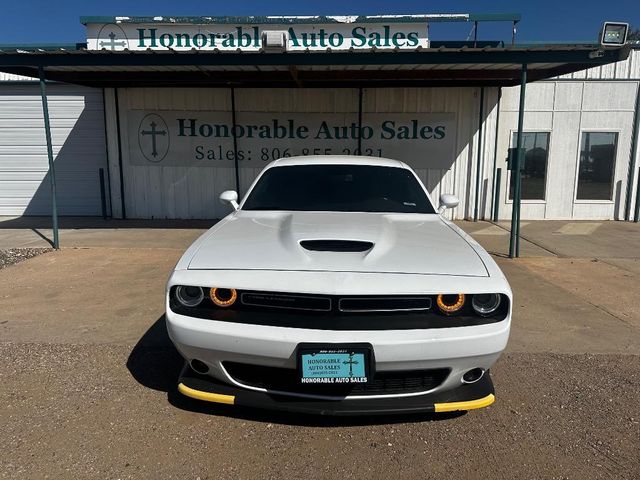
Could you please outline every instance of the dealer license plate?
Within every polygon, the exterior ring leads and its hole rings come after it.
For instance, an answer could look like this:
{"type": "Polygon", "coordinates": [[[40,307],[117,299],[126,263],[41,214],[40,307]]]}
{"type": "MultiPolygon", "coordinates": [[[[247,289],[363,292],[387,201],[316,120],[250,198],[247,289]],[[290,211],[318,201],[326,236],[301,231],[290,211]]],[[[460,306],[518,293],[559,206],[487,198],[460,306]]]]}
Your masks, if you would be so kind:
{"type": "Polygon", "coordinates": [[[334,346],[336,347],[301,347],[298,351],[300,381],[304,384],[343,384],[364,383],[368,382],[370,373],[371,352],[370,348],[364,347],[334,346]]]}

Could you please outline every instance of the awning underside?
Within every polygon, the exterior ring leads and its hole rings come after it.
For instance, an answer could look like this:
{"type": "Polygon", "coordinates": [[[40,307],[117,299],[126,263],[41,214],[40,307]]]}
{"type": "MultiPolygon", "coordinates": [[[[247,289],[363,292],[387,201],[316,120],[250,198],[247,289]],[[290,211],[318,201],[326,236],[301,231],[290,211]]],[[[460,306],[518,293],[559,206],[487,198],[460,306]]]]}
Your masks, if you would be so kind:
{"type": "Polygon", "coordinates": [[[522,64],[527,64],[528,81],[544,79],[622,60],[628,57],[629,47],[602,51],[595,45],[573,46],[561,46],[529,48],[516,47],[498,48],[437,48],[411,52],[270,53],[230,53],[189,51],[185,52],[127,51],[118,52],[78,50],[0,50],[0,71],[33,77],[38,77],[38,66],[45,67],[46,79],[96,87],[153,86],[248,86],[313,87],[336,86],[511,86],[519,83],[522,64]]]}

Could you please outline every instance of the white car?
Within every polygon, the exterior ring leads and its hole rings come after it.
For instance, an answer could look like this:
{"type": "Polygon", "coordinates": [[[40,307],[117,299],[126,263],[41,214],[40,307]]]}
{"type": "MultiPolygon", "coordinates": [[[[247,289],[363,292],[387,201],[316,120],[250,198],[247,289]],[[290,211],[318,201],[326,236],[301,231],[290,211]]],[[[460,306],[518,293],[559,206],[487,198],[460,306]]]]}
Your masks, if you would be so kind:
{"type": "Polygon", "coordinates": [[[424,186],[410,167],[400,161],[346,156],[282,158],[266,166],[238,205],[236,192],[226,191],[219,197],[235,209],[192,244],[179,261],[168,282],[166,294],[166,319],[169,336],[186,361],[177,386],[180,393],[200,400],[253,407],[339,415],[466,410],[488,406],[495,400],[489,370],[506,346],[510,328],[512,294],[508,282],[489,254],[474,240],[440,214],[459,203],[454,195],[442,195],[439,208],[434,207],[424,186]]]}

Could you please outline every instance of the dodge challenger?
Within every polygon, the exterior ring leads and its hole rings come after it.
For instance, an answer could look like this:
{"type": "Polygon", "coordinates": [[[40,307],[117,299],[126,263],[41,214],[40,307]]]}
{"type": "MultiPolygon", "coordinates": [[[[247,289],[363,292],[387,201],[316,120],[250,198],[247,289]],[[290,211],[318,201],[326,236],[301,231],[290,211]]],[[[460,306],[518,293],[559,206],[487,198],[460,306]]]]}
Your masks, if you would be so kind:
{"type": "Polygon", "coordinates": [[[181,394],[203,401],[311,413],[339,415],[464,411],[487,406],[494,402],[494,389],[489,371],[508,343],[513,296],[506,278],[488,253],[472,238],[443,216],[445,210],[459,205],[456,196],[444,193],[436,207],[413,169],[400,161],[351,156],[319,156],[283,158],[267,165],[239,203],[236,191],[224,191],[219,198],[234,210],[194,242],[182,256],[170,276],[166,291],[166,320],[169,336],[186,361],[177,384],[181,394]]]}

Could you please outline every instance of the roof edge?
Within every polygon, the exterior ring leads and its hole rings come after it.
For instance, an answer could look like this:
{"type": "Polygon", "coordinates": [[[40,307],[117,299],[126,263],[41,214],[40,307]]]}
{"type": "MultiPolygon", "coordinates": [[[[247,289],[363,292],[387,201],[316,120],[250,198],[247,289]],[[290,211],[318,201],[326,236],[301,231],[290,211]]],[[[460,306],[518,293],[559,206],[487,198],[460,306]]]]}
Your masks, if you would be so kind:
{"type": "Polygon", "coordinates": [[[115,23],[150,24],[273,24],[279,25],[286,24],[340,24],[363,23],[381,23],[385,22],[404,23],[437,22],[472,22],[505,21],[518,22],[522,19],[520,13],[498,13],[480,14],[458,13],[444,13],[442,14],[352,15],[297,16],[278,15],[270,16],[80,16],[80,22],[84,25],[95,23],[106,24],[115,23]]]}

